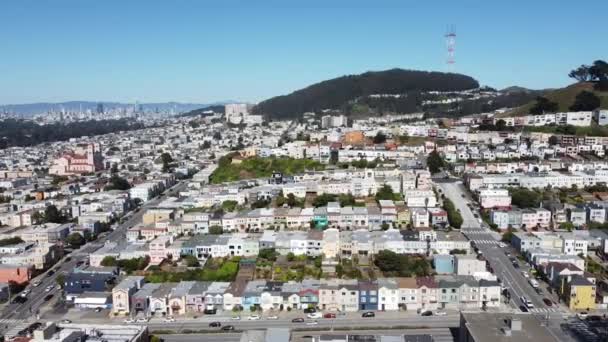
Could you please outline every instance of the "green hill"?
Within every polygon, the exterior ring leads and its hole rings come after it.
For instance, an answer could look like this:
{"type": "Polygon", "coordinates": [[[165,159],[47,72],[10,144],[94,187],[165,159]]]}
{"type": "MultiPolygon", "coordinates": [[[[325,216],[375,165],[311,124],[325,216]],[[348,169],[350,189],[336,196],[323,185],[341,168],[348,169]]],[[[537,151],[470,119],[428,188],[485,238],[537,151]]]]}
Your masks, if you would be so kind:
{"type": "MultiPolygon", "coordinates": [[[[369,72],[357,75],[348,75],[324,81],[296,91],[290,94],[271,98],[261,102],[253,108],[254,113],[263,114],[274,119],[283,119],[297,117],[306,112],[317,112],[327,109],[341,109],[353,101],[374,94],[401,94],[405,95],[428,91],[439,91],[443,92],[458,91],[479,88],[479,83],[471,77],[459,74],[395,69],[385,71],[369,72]]],[[[401,104],[397,103],[396,106],[411,107],[409,103],[401,104]]]]}
{"type": "MultiPolygon", "coordinates": [[[[601,99],[601,108],[605,108],[608,109],[608,91],[596,91],[592,82],[579,82],[566,87],[546,92],[543,96],[549,100],[558,104],[558,110],[561,112],[565,112],[569,111],[569,108],[575,101],[576,96],[582,91],[587,91],[592,92],[601,99]]],[[[531,102],[499,115],[501,117],[521,116],[528,115],[530,110],[534,105],[536,101],[531,101],[531,102]]]]}

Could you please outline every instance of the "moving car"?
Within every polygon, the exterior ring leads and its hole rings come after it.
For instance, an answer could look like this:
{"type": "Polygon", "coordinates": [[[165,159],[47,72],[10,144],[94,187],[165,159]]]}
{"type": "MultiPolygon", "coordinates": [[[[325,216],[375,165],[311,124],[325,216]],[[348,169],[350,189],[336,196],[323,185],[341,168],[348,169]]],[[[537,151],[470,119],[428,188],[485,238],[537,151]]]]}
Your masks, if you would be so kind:
{"type": "Polygon", "coordinates": [[[322,314],[318,312],[314,312],[316,313],[311,313],[307,315],[307,318],[314,319],[322,318],[322,314]]]}
{"type": "Polygon", "coordinates": [[[223,327],[222,326],[221,330],[226,331],[231,331],[235,330],[234,326],[230,325],[227,325],[223,327]]]}
{"type": "Polygon", "coordinates": [[[222,326],[221,322],[211,322],[210,324],[209,322],[209,327],[220,327],[222,326]]]}
{"type": "Polygon", "coordinates": [[[278,320],[278,316],[272,315],[271,316],[267,316],[266,319],[269,320],[278,320]]]}
{"type": "Polygon", "coordinates": [[[237,320],[237,321],[241,319],[241,317],[239,316],[233,316],[232,315],[231,320],[237,320]]]}
{"type": "Polygon", "coordinates": [[[550,307],[554,304],[552,302],[551,300],[547,298],[544,298],[542,299],[545,304],[550,307]]]}
{"type": "Polygon", "coordinates": [[[37,287],[41,285],[41,282],[40,281],[36,281],[32,283],[33,288],[34,287],[37,287]]]}
{"type": "Polygon", "coordinates": [[[211,315],[217,314],[216,313],[216,309],[205,309],[204,312],[204,314],[211,315]]]}
{"type": "Polygon", "coordinates": [[[258,315],[252,315],[248,316],[247,320],[260,320],[260,316],[258,315]]]}
{"type": "Polygon", "coordinates": [[[45,288],[45,292],[50,292],[54,287],[54,285],[50,285],[45,288]]]}
{"type": "Polygon", "coordinates": [[[436,311],[435,314],[437,316],[446,316],[447,314],[447,312],[443,311],[436,311]]]}
{"type": "Polygon", "coordinates": [[[28,289],[25,290],[20,293],[21,298],[22,297],[27,297],[27,295],[32,291],[28,289]]]}
{"type": "Polygon", "coordinates": [[[97,307],[97,309],[96,307],[94,311],[98,313],[102,311],[102,308],[101,307],[97,307]]]}
{"type": "Polygon", "coordinates": [[[581,312],[577,313],[577,317],[581,319],[586,319],[588,316],[588,312],[582,311],[584,312],[581,312]]]}
{"type": "Polygon", "coordinates": [[[525,271],[520,272],[522,273],[522,274],[525,278],[529,278],[529,274],[525,271]]]}
{"type": "Polygon", "coordinates": [[[66,324],[72,323],[72,321],[68,319],[63,319],[61,322],[61,323],[66,324]]]}
{"type": "Polygon", "coordinates": [[[175,318],[171,317],[171,316],[167,317],[163,320],[166,322],[175,322],[175,318]]]}
{"type": "Polygon", "coordinates": [[[305,321],[304,318],[294,318],[293,320],[292,318],[292,323],[303,323],[305,321]]]}
{"type": "Polygon", "coordinates": [[[528,312],[528,309],[523,305],[522,305],[519,307],[522,312],[528,312]]]}
{"type": "Polygon", "coordinates": [[[529,309],[533,309],[534,307],[533,303],[528,299],[526,297],[522,296],[520,299],[522,303],[525,307],[529,309]]]}
{"type": "Polygon", "coordinates": [[[313,321],[306,322],[306,325],[318,325],[318,321],[315,320],[313,321]]]}
{"type": "Polygon", "coordinates": [[[128,318],[124,320],[124,323],[128,324],[135,323],[135,320],[131,318],[128,318]]]}
{"type": "Polygon", "coordinates": [[[44,297],[44,301],[48,301],[52,299],[53,298],[53,294],[48,294],[48,295],[44,297]]]}
{"type": "Polygon", "coordinates": [[[432,316],[433,314],[433,312],[431,311],[425,311],[421,313],[421,316],[432,316]]]}
{"type": "Polygon", "coordinates": [[[145,317],[141,317],[137,319],[136,322],[139,323],[146,323],[150,320],[149,319],[145,317]]]}
{"type": "Polygon", "coordinates": [[[363,318],[366,318],[375,317],[375,313],[370,311],[368,312],[364,312],[362,315],[363,318]]]}
{"type": "Polygon", "coordinates": [[[332,313],[327,313],[323,315],[324,318],[329,319],[334,319],[336,318],[336,314],[332,313]]]}
{"type": "Polygon", "coordinates": [[[27,301],[27,297],[19,296],[17,296],[13,298],[12,303],[18,304],[22,304],[26,302],[27,301]]]}

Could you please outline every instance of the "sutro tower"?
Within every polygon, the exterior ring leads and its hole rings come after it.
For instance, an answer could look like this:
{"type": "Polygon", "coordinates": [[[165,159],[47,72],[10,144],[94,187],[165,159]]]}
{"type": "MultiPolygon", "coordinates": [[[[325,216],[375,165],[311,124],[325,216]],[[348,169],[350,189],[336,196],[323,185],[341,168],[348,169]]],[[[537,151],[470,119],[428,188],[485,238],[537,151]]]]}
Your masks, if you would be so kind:
{"type": "Polygon", "coordinates": [[[453,26],[451,27],[450,27],[445,35],[447,51],[447,55],[446,66],[448,71],[452,71],[454,70],[455,60],[455,52],[456,36],[455,31],[453,26]]]}

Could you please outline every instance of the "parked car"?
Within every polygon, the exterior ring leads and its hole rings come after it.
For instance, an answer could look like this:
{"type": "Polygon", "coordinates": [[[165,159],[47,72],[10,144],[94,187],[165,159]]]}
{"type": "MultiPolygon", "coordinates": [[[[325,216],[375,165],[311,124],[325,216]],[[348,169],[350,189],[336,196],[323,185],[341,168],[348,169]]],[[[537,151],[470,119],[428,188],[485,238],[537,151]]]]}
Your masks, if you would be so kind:
{"type": "Polygon", "coordinates": [[[99,313],[100,311],[101,313],[102,309],[101,307],[97,307],[96,309],[95,307],[95,312],[99,313]]]}
{"type": "Polygon", "coordinates": [[[602,320],[602,316],[594,315],[590,315],[592,316],[588,316],[585,320],[591,322],[597,322],[602,320]]]}
{"type": "Polygon", "coordinates": [[[433,314],[433,312],[431,311],[425,311],[421,313],[421,316],[432,316],[433,314]]]}
{"type": "Polygon", "coordinates": [[[247,320],[260,320],[260,316],[258,315],[252,315],[248,316],[247,320]]]}
{"type": "Polygon", "coordinates": [[[217,327],[221,327],[222,326],[221,322],[211,322],[210,324],[209,322],[209,327],[213,327],[213,328],[217,327]]]}
{"type": "Polygon", "coordinates": [[[167,317],[163,320],[166,322],[174,322],[176,321],[175,318],[174,318],[170,316],[168,317],[167,317]]]}
{"type": "Polygon", "coordinates": [[[205,309],[204,312],[204,314],[211,315],[215,315],[216,313],[216,309],[205,309]]]}
{"type": "Polygon", "coordinates": [[[522,273],[522,274],[525,278],[529,278],[529,274],[525,271],[520,272],[522,273]]]}
{"type": "Polygon", "coordinates": [[[65,324],[69,324],[73,322],[72,321],[68,319],[63,319],[61,322],[61,323],[65,324]]]}
{"type": "Polygon", "coordinates": [[[235,330],[234,326],[230,325],[225,325],[227,326],[223,326],[221,329],[221,330],[226,331],[233,331],[235,330]]]}
{"type": "Polygon", "coordinates": [[[322,318],[322,314],[318,312],[314,312],[314,313],[307,314],[307,318],[311,319],[315,319],[322,318]]]}
{"type": "Polygon", "coordinates": [[[237,320],[237,321],[241,319],[241,317],[239,316],[233,316],[232,315],[231,320],[237,320]]]}
{"type": "Polygon", "coordinates": [[[443,311],[436,311],[435,314],[437,316],[446,316],[447,314],[447,312],[443,311]]]}
{"type": "Polygon", "coordinates": [[[303,323],[305,321],[304,318],[294,318],[293,320],[292,318],[292,323],[303,323]]]}
{"type": "Polygon", "coordinates": [[[581,312],[577,313],[577,317],[581,319],[586,319],[588,316],[588,312],[582,311],[584,312],[581,312]]]}
{"type": "Polygon", "coordinates": [[[336,318],[336,314],[334,313],[325,313],[323,316],[324,318],[329,319],[334,319],[336,318]]]}
{"type": "Polygon", "coordinates": [[[44,297],[44,301],[48,301],[52,299],[54,295],[53,294],[49,294],[44,297]]]}
{"type": "Polygon", "coordinates": [[[554,304],[552,302],[551,300],[547,298],[544,298],[542,299],[545,304],[550,307],[554,304]]]}
{"type": "Polygon", "coordinates": [[[271,316],[267,316],[266,319],[269,320],[278,320],[278,316],[272,315],[271,316]]]}
{"type": "Polygon", "coordinates": [[[149,319],[145,317],[141,317],[137,319],[136,322],[139,323],[146,323],[150,320],[149,319]]]}
{"type": "Polygon", "coordinates": [[[135,320],[131,318],[128,318],[124,320],[124,323],[128,324],[135,323],[135,320]]]}
{"type": "Polygon", "coordinates": [[[304,311],[304,313],[308,313],[307,314],[316,312],[316,309],[314,308],[305,308],[304,311]]]}
{"type": "Polygon", "coordinates": [[[364,312],[362,315],[363,318],[366,318],[375,317],[375,313],[370,311],[368,312],[364,312]]]}

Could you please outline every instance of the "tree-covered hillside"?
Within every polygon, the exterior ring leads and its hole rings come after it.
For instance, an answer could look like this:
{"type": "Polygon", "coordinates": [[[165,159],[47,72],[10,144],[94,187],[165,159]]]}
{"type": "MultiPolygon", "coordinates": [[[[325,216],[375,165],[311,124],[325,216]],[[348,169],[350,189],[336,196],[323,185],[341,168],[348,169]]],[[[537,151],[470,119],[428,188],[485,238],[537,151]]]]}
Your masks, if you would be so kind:
{"type": "Polygon", "coordinates": [[[350,101],[373,94],[406,94],[411,92],[430,91],[460,91],[479,87],[479,83],[471,77],[459,74],[395,69],[344,76],[315,84],[287,95],[276,97],[263,101],[254,107],[254,113],[264,114],[275,119],[291,118],[296,117],[306,112],[328,109],[339,109],[350,101]]]}
{"type": "Polygon", "coordinates": [[[64,124],[54,123],[56,124],[39,125],[31,121],[7,119],[0,122],[0,149],[15,146],[32,146],[40,143],[66,140],[77,137],[86,136],[99,135],[122,131],[126,131],[144,128],[144,124],[126,119],[114,120],[94,120],[64,124]]]}

